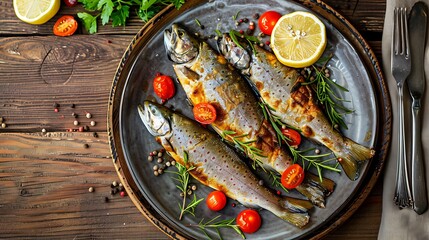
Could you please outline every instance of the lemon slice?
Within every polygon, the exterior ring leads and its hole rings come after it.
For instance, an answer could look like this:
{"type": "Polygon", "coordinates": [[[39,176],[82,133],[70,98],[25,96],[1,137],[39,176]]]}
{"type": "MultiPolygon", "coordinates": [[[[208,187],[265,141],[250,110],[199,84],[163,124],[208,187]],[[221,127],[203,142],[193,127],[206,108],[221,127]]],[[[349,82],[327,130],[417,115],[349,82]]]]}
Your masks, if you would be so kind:
{"type": "Polygon", "coordinates": [[[301,68],[309,66],[316,62],[324,52],[327,43],[325,26],[316,16],[307,12],[297,11],[292,13],[284,15],[279,19],[274,28],[271,37],[271,47],[278,60],[285,65],[296,68],[301,68]]]}
{"type": "Polygon", "coordinates": [[[13,0],[13,4],[15,13],[18,18],[23,21],[32,24],[42,24],[46,22],[54,16],[58,11],[60,7],[60,0],[13,0]]]}

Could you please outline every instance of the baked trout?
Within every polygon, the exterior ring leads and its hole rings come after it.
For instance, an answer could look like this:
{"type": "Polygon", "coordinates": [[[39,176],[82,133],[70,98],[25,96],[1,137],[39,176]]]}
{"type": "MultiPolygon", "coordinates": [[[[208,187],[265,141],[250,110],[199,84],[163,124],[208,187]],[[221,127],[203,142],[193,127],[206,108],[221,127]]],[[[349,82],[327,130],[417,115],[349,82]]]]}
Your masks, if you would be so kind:
{"type": "Polygon", "coordinates": [[[143,106],[139,105],[138,109],[141,119],[148,130],[165,149],[177,162],[189,168],[194,167],[189,173],[196,179],[203,184],[215,189],[223,192],[229,197],[238,201],[244,205],[254,207],[261,207],[271,212],[280,218],[289,222],[301,228],[309,222],[309,214],[306,212],[314,206],[307,200],[302,200],[286,197],[280,197],[265,187],[259,184],[259,180],[241,160],[236,153],[223,143],[217,135],[206,129],[194,121],[176,113],[161,105],[149,101],[145,101],[143,106]],[[183,158],[185,151],[188,155],[188,160],[186,164],[183,158]]]}
{"type": "MultiPolygon", "coordinates": [[[[245,155],[266,169],[274,170],[281,174],[292,164],[292,159],[284,149],[279,147],[275,132],[269,122],[265,119],[257,98],[245,79],[227,62],[225,58],[210,47],[206,42],[198,41],[176,24],[172,24],[171,30],[165,30],[164,37],[164,42],[168,57],[174,62],[173,67],[178,79],[192,104],[209,103],[215,107],[217,114],[215,122],[211,124],[214,130],[228,142],[243,151],[245,155]]],[[[335,184],[330,179],[325,179],[322,183],[313,175],[306,173],[308,175],[301,185],[295,188],[317,206],[324,207],[324,197],[332,192],[335,184]]]]}
{"type": "Polygon", "coordinates": [[[332,151],[337,158],[347,176],[352,180],[356,180],[359,175],[359,162],[370,159],[374,156],[375,151],[367,147],[361,145],[343,136],[333,128],[316,102],[315,95],[310,86],[300,84],[305,81],[304,77],[300,75],[296,69],[287,67],[279,62],[274,54],[256,45],[252,46],[244,42],[238,47],[227,33],[218,43],[218,46],[221,52],[228,61],[245,76],[264,101],[272,108],[271,113],[275,116],[279,117],[284,123],[301,130],[302,135],[324,145],[332,151]]]}

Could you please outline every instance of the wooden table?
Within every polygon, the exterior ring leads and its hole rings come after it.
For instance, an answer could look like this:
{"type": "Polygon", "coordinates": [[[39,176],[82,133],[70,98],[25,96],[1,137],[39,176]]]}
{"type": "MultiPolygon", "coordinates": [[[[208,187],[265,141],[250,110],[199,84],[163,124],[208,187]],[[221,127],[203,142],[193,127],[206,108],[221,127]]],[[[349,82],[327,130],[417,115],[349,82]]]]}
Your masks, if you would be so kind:
{"type": "MultiPolygon", "coordinates": [[[[76,14],[84,9],[80,6],[70,8],[63,6],[55,17],[44,25],[29,25],[20,21],[14,14],[12,0],[1,0],[0,5],[0,115],[8,126],[0,131],[0,238],[84,239],[115,238],[169,239],[138,211],[129,198],[111,194],[111,183],[118,179],[110,154],[106,131],[107,103],[112,80],[119,61],[132,38],[143,24],[134,14],[125,27],[99,26],[98,35],[88,35],[81,29],[73,37],[57,37],[52,34],[52,28],[55,21],[64,14],[76,14]],[[78,114],[79,126],[89,126],[89,132],[67,132],[68,128],[75,128],[72,113],[78,114]],[[95,192],[88,192],[89,187],[93,187],[95,192]],[[96,122],[95,126],[90,126],[91,120],[96,122]],[[86,118],[86,113],[90,113],[92,118],[86,118]],[[105,202],[105,196],[110,200],[105,202]]],[[[385,0],[329,0],[325,2],[345,16],[362,34],[369,43],[381,62],[381,42],[385,9],[385,0]]],[[[377,237],[381,214],[381,202],[382,185],[380,180],[363,205],[346,223],[328,235],[327,239],[373,239],[377,237]]]]}

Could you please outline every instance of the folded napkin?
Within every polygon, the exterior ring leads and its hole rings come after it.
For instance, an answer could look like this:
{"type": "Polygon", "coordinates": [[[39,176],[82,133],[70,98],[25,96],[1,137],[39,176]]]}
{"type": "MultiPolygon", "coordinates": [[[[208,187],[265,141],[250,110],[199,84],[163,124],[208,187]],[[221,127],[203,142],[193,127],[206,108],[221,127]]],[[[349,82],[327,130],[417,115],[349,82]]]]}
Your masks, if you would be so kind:
{"type": "MultiPolygon", "coordinates": [[[[383,186],[383,195],[382,216],[378,239],[381,240],[399,240],[429,239],[429,210],[420,216],[414,212],[412,208],[408,208],[400,210],[394,203],[395,182],[398,142],[398,104],[397,106],[398,98],[396,82],[391,73],[391,47],[393,28],[393,15],[394,7],[407,7],[408,13],[417,0],[387,0],[386,14],[385,18],[382,45],[382,59],[385,76],[392,102],[393,122],[392,140],[391,144],[390,153],[386,162],[383,186]]],[[[429,105],[429,48],[429,37],[426,46],[425,60],[426,86],[425,95],[423,99],[422,122],[422,126],[423,130],[422,135],[423,151],[425,159],[426,177],[427,186],[429,190],[429,105]]],[[[410,125],[410,118],[411,112],[409,104],[405,104],[405,108],[406,124],[406,130],[410,125]]],[[[410,98],[408,89],[404,88],[404,102],[410,98]]],[[[407,136],[407,144],[410,144],[411,139],[407,136]]],[[[427,4],[429,5],[429,0],[423,0],[427,4]]],[[[411,158],[408,156],[409,163],[411,158]]],[[[409,170],[411,174],[411,166],[409,170]]]]}

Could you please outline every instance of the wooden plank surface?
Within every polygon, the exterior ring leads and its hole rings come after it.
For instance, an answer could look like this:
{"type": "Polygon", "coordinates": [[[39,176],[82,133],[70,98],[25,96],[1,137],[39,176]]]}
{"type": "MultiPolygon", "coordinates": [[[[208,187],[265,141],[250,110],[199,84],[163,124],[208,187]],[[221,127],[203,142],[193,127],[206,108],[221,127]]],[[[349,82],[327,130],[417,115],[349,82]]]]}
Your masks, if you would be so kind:
{"type": "MultiPolygon", "coordinates": [[[[106,132],[107,101],[113,76],[120,59],[130,41],[143,24],[134,14],[126,27],[113,28],[109,25],[101,26],[97,35],[88,35],[82,29],[73,37],[63,38],[52,36],[52,25],[62,14],[75,14],[82,11],[82,7],[72,8],[62,7],[59,13],[45,25],[29,25],[18,20],[13,11],[12,0],[0,1],[0,117],[4,117],[8,127],[0,131],[0,238],[79,239],[96,239],[100,238],[115,239],[131,238],[136,239],[169,239],[143,217],[129,198],[110,194],[110,183],[118,178],[111,160],[106,132]],[[90,132],[66,132],[70,128],[75,130],[83,126],[89,126],[90,132]],[[54,103],[60,104],[58,113],[54,111],[54,103]],[[88,111],[92,116],[91,120],[84,116],[88,111]],[[90,186],[96,188],[92,194],[88,190],[90,186]],[[90,126],[90,121],[96,121],[96,126],[90,126]],[[74,120],[80,121],[78,126],[73,125],[74,120]],[[79,115],[77,119],[72,116],[73,112],[79,115]],[[40,132],[44,127],[48,133],[40,132]],[[107,195],[109,202],[103,202],[107,195]],[[97,131],[98,137],[92,135],[97,131]]],[[[326,2],[345,16],[367,38],[380,61],[381,51],[381,39],[385,7],[385,0],[347,0],[343,1],[329,0],[326,2]]],[[[328,235],[326,239],[376,239],[381,215],[381,201],[382,185],[380,180],[361,208],[343,225],[328,235]]]]}

